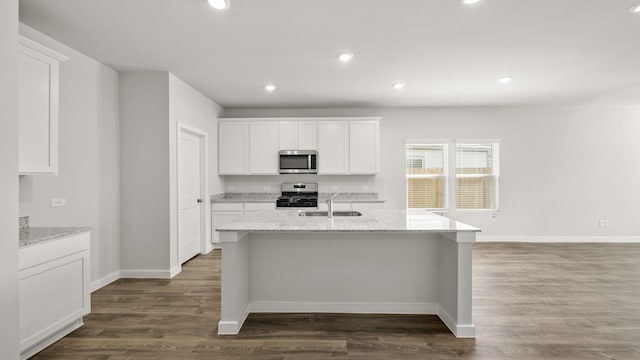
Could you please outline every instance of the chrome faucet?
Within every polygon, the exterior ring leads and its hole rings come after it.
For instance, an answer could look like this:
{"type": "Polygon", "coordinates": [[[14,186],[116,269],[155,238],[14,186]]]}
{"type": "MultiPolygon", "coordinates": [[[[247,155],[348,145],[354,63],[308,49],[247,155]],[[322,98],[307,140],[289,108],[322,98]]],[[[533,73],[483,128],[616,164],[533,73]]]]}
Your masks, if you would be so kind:
{"type": "Polygon", "coordinates": [[[328,218],[332,218],[333,216],[333,203],[334,197],[338,194],[334,193],[328,195],[328,200],[327,198],[326,202],[328,206],[328,210],[327,214],[328,218]]]}

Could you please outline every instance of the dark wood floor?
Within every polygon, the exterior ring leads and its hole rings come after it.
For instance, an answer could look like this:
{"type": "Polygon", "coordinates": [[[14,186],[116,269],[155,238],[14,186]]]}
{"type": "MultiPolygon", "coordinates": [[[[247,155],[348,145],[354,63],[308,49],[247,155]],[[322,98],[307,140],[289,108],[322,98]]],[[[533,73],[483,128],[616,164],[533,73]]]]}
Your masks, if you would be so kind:
{"type": "Polygon", "coordinates": [[[185,265],[181,274],[171,280],[144,280],[122,279],[92,294],[92,313],[86,317],[84,326],[38,354],[32,359],[239,359],[281,360],[290,359],[581,359],[640,359],[640,244],[498,244],[483,243],[474,245],[474,319],[477,329],[477,339],[456,339],[437,317],[408,315],[251,314],[238,336],[215,336],[220,304],[220,252],[216,251],[209,255],[196,257],[185,265]]]}

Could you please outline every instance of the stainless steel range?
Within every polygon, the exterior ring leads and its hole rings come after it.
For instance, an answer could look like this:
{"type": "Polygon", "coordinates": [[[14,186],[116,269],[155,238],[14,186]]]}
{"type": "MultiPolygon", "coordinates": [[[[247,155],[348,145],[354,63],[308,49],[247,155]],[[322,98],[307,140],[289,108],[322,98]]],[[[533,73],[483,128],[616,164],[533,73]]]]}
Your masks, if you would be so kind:
{"type": "Polygon", "coordinates": [[[276,204],[277,209],[306,208],[318,208],[318,183],[283,183],[281,186],[282,195],[277,200],[276,204]]]}

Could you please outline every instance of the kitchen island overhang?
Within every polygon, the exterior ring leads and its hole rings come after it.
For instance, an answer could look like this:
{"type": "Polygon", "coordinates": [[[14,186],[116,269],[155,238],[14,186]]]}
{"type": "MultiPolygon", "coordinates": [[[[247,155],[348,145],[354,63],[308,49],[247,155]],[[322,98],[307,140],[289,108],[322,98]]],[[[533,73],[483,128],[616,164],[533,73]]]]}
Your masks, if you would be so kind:
{"type": "Polygon", "coordinates": [[[472,246],[478,229],[432,213],[397,210],[370,210],[359,217],[329,218],[298,217],[296,211],[277,211],[250,212],[219,227],[222,246],[221,319],[218,324],[218,335],[237,335],[250,312],[288,313],[299,312],[418,314],[436,314],[456,337],[475,337],[475,328],[472,321],[472,256],[472,246]]]}

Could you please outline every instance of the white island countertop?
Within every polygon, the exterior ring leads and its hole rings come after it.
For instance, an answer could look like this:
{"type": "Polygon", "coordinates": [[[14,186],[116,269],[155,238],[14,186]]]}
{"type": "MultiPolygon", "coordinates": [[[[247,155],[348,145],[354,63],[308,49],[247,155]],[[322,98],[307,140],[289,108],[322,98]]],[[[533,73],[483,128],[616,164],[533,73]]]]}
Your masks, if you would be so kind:
{"type": "Polygon", "coordinates": [[[270,210],[265,211],[249,211],[245,214],[218,227],[216,231],[227,232],[390,232],[413,233],[479,232],[479,229],[457,221],[422,210],[370,210],[362,211],[362,216],[335,216],[331,218],[324,216],[298,216],[299,210],[270,210]]]}

